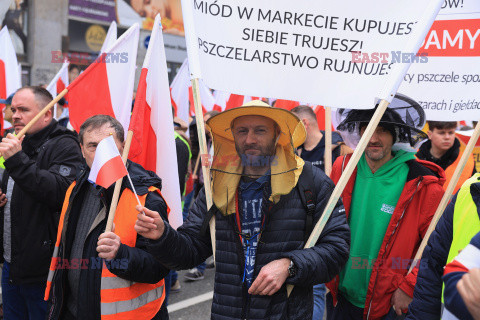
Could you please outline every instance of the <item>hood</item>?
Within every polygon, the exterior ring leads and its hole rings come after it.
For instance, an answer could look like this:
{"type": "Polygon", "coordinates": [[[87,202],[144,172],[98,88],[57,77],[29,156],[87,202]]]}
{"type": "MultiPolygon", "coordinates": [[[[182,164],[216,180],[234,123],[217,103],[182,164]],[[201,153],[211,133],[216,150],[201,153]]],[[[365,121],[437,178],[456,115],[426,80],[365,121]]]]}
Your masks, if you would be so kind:
{"type": "Polygon", "coordinates": [[[417,159],[415,159],[407,162],[410,168],[409,173],[407,177],[407,181],[409,181],[423,176],[423,182],[427,185],[431,183],[439,183],[442,187],[446,180],[445,173],[443,169],[437,165],[431,162],[417,159]]]}

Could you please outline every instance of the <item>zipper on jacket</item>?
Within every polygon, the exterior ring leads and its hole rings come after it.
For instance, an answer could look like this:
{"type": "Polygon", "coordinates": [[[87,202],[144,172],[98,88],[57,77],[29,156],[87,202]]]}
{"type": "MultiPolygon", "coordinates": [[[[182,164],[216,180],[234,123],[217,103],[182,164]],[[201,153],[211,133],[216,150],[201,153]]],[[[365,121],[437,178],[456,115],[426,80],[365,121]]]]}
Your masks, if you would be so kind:
{"type": "Polygon", "coordinates": [[[391,241],[393,238],[404,216],[409,205],[413,199],[413,198],[417,192],[420,184],[423,180],[423,177],[420,177],[415,190],[405,207],[400,218],[399,219],[395,227],[386,244],[384,252],[380,261],[381,261],[378,267],[378,269],[376,273],[374,284],[372,291],[372,295],[370,301],[367,314],[367,320],[369,319],[372,304],[374,296],[376,285],[378,278],[378,271],[380,268],[383,262],[389,246],[391,241]]]}

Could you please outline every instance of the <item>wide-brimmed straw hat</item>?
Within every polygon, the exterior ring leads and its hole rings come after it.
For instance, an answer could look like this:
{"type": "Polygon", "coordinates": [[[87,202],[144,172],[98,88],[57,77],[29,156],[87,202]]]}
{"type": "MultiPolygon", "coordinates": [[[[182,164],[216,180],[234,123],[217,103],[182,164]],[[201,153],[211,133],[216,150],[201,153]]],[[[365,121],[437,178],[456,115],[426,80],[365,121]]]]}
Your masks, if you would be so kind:
{"type": "Polygon", "coordinates": [[[303,168],[304,161],[295,154],[295,148],[304,143],[306,136],[306,131],[302,122],[297,116],[286,110],[272,107],[261,101],[255,100],[240,107],[228,110],[214,116],[207,121],[207,127],[211,131],[214,148],[214,157],[211,168],[212,178],[212,188],[213,202],[223,215],[235,214],[235,196],[243,171],[243,165],[236,150],[234,139],[231,128],[235,119],[244,116],[262,116],[273,120],[278,126],[281,132],[275,147],[275,159],[270,165],[270,178],[271,190],[270,201],[277,203],[282,195],[289,194],[296,184],[303,168]]]}
{"type": "MultiPolygon", "coordinates": [[[[422,130],[425,125],[426,119],[424,110],[416,101],[402,94],[397,93],[379,122],[379,126],[383,126],[387,128],[391,128],[395,130],[396,143],[407,143],[413,147],[419,142],[427,138],[427,135],[422,130]]],[[[345,132],[356,135],[359,135],[361,127],[368,125],[368,122],[371,120],[378,105],[371,109],[364,110],[348,109],[339,109],[337,112],[337,119],[341,122],[337,127],[338,131],[345,132]]]]}
{"type": "Polygon", "coordinates": [[[239,117],[246,116],[262,116],[273,120],[279,127],[281,132],[278,143],[284,146],[288,144],[292,143],[294,148],[296,148],[304,143],[306,136],[306,131],[300,119],[291,112],[284,109],[275,108],[260,100],[254,100],[240,107],[227,110],[212,117],[206,122],[213,134],[217,135],[233,142],[234,140],[231,128],[234,120],[239,117]]]}

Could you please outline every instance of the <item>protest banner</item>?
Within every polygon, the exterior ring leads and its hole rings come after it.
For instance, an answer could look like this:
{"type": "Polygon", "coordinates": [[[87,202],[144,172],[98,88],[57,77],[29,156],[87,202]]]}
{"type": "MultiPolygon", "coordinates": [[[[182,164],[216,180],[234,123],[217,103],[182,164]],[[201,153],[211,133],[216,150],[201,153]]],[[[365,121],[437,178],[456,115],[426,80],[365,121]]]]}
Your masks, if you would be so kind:
{"type": "MultiPolygon", "coordinates": [[[[287,0],[269,1],[246,0],[240,5],[231,0],[222,1],[182,0],[191,78],[194,82],[201,78],[210,88],[244,95],[274,97],[344,108],[370,109],[380,100],[378,107],[324,210],[323,214],[311,234],[305,247],[310,247],[315,244],[358,161],[388,105],[393,98],[411,63],[442,5],[443,0],[390,2],[372,0],[365,2],[350,1],[339,3],[314,3],[304,0],[293,2],[287,0]],[[403,53],[411,58],[393,61],[379,55],[391,51],[403,53]],[[376,53],[376,61],[362,62],[362,54],[356,51],[376,53]],[[379,57],[387,61],[379,63],[379,57]]],[[[205,181],[209,181],[209,176],[205,176],[205,181]]],[[[290,285],[288,293],[293,289],[290,285]]]]}
{"type": "Polygon", "coordinates": [[[411,97],[420,103],[426,113],[427,120],[445,121],[475,119],[480,119],[480,2],[475,0],[451,1],[445,1],[431,29],[427,35],[417,57],[420,61],[411,67],[405,77],[399,91],[411,97]]]}
{"type": "Polygon", "coordinates": [[[342,108],[372,108],[376,98],[384,98],[391,94],[391,84],[385,79],[397,79],[401,72],[397,66],[401,64],[410,64],[417,52],[407,48],[409,41],[420,31],[419,27],[426,12],[432,12],[432,3],[439,4],[438,0],[420,2],[412,0],[397,2],[375,1],[360,2],[350,1],[344,2],[314,3],[304,0],[293,2],[289,0],[269,1],[246,0],[240,3],[230,0],[219,1],[207,0],[183,0],[187,43],[192,76],[203,80],[208,87],[232,93],[254,96],[272,97],[342,108]],[[392,51],[401,53],[399,58],[391,55],[392,51]],[[365,55],[372,58],[364,61],[365,55]],[[348,95],[343,88],[348,88],[348,95]],[[192,69],[194,65],[200,66],[192,69]]]}

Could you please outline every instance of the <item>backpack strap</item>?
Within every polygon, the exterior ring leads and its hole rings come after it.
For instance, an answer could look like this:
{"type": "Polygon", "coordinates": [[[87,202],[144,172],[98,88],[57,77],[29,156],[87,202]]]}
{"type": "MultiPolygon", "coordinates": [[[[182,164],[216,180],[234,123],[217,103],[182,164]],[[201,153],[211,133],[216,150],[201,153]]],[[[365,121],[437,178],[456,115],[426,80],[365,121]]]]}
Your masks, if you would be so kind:
{"type": "Polygon", "coordinates": [[[304,235],[304,241],[307,241],[313,229],[313,220],[315,212],[316,204],[316,194],[314,186],[312,164],[306,160],[297,184],[301,200],[306,210],[306,223],[304,235]]]}

